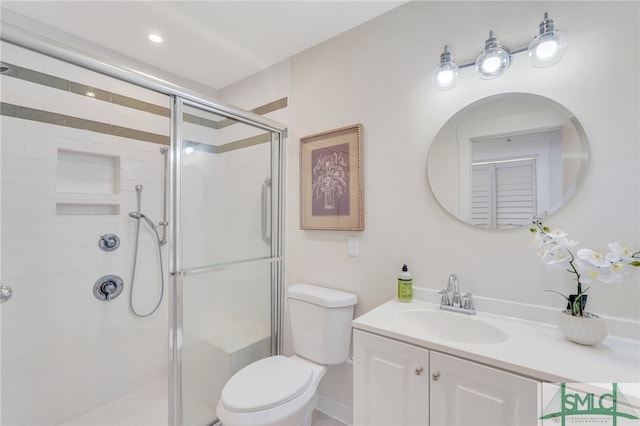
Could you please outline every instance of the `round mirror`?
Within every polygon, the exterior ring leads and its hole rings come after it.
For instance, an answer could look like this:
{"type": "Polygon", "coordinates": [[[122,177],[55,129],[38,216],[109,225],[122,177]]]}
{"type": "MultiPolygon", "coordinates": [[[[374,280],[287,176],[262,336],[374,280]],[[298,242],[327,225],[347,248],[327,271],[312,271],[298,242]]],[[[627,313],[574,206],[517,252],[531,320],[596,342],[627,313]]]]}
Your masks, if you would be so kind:
{"type": "Polygon", "coordinates": [[[485,98],[468,105],[448,120],[436,136],[429,151],[427,171],[429,184],[435,196],[444,209],[460,220],[475,226],[492,230],[528,226],[534,217],[546,217],[561,208],[575,193],[587,169],[589,154],[587,138],[583,128],[573,114],[561,105],[545,97],[522,93],[508,93],[485,98]]]}

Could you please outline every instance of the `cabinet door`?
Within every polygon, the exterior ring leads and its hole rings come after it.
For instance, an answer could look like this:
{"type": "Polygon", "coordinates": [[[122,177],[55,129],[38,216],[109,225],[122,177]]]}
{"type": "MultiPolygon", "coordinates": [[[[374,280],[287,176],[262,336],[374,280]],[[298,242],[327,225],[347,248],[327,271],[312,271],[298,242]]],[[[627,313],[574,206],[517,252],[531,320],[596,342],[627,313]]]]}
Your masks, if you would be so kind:
{"type": "Polygon", "coordinates": [[[428,371],[429,359],[429,350],[357,330],[354,330],[354,426],[373,425],[428,425],[429,417],[429,375],[428,371]]]}
{"type": "Polygon", "coordinates": [[[430,367],[431,378],[430,397],[431,412],[430,417],[430,426],[454,425],[459,426],[509,426],[538,425],[539,383],[533,380],[436,352],[431,352],[430,367]]]}

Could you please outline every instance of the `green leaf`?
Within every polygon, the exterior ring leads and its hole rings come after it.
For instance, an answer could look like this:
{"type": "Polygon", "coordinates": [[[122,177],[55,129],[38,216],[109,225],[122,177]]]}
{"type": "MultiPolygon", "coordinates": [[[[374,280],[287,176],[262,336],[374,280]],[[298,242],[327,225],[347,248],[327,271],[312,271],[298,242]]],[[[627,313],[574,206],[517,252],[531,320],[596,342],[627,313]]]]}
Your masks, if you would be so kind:
{"type": "Polygon", "coordinates": [[[537,230],[533,228],[530,228],[530,232],[535,233],[537,233],[537,230]]]}
{"type": "Polygon", "coordinates": [[[639,267],[640,265],[640,261],[635,261],[635,260],[631,262],[630,261],[630,265],[634,266],[635,267],[639,267]]]}

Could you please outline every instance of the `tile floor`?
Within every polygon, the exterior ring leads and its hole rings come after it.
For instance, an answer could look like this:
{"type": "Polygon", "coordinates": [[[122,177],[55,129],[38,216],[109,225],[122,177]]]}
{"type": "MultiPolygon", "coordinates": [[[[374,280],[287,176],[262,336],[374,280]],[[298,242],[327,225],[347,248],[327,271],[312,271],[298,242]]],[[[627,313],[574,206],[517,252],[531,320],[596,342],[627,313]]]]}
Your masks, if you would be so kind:
{"type": "MultiPolygon", "coordinates": [[[[163,380],[115,400],[75,418],[58,425],[59,426],[167,426],[167,381],[163,380]]],[[[312,426],[348,426],[343,423],[316,409],[312,415],[312,426]]]]}
{"type": "Polygon", "coordinates": [[[331,417],[326,414],[319,411],[315,410],[312,415],[312,421],[311,426],[348,426],[334,418],[331,417]]]}

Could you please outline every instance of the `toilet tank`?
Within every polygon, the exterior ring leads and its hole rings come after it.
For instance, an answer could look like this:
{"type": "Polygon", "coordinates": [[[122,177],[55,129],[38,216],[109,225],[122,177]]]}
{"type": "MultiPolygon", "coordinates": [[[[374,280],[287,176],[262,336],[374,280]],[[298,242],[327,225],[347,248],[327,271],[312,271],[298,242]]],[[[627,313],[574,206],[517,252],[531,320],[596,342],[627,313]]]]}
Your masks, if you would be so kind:
{"type": "Polygon", "coordinates": [[[353,318],[354,306],[357,302],[357,296],[351,293],[307,284],[296,284],[289,287],[287,295],[293,346],[295,353],[300,356],[320,364],[339,364],[345,362],[349,355],[351,335],[351,322],[353,318]]]}

